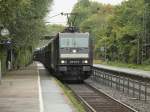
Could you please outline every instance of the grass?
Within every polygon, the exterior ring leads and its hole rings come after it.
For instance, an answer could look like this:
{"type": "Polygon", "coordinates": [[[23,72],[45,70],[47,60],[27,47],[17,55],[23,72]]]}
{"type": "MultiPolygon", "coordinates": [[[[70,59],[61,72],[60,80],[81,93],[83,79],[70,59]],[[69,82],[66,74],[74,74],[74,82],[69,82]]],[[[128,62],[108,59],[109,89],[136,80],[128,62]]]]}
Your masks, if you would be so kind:
{"type": "Polygon", "coordinates": [[[99,60],[94,60],[94,64],[101,64],[113,66],[120,67],[130,68],[135,69],[145,70],[146,71],[150,71],[150,64],[148,65],[144,65],[130,64],[118,62],[106,62],[99,60]]]}
{"type": "Polygon", "coordinates": [[[71,102],[78,112],[86,112],[81,102],[78,101],[75,97],[72,91],[61,83],[60,81],[56,79],[56,81],[63,90],[65,94],[70,100],[71,102]]]}

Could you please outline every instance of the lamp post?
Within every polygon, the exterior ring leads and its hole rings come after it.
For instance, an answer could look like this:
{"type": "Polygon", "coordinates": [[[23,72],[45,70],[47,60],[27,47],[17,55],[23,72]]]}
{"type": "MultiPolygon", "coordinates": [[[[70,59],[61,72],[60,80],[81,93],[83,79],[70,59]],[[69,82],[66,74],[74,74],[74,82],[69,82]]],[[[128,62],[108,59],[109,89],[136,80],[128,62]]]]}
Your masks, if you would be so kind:
{"type": "Polygon", "coordinates": [[[8,29],[7,28],[3,28],[1,31],[1,35],[4,36],[8,36],[10,34],[8,29]]]}
{"type": "MultiPolygon", "coordinates": [[[[1,27],[0,30],[0,35],[3,37],[9,36],[9,34],[10,34],[8,29],[3,27],[1,27]]],[[[7,45],[11,44],[11,41],[10,40],[6,40],[1,42],[0,40],[0,45],[7,45]]],[[[2,74],[2,70],[1,67],[2,69],[1,58],[0,60],[0,85],[1,83],[2,74]]]]}

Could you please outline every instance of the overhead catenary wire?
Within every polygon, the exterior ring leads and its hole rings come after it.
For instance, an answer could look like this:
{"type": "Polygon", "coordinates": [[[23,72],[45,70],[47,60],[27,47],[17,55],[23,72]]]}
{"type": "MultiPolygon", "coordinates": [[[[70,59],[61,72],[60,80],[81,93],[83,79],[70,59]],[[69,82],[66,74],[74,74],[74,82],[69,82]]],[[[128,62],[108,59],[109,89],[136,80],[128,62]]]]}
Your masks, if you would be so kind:
{"type": "Polygon", "coordinates": [[[48,17],[50,19],[58,16],[63,14],[64,13],[61,13],[48,17]]]}
{"type": "MultiPolygon", "coordinates": [[[[62,13],[59,13],[55,15],[48,17],[50,19],[56,17],[60,15],[65,16],[67,16],[68,22],[67,22],[69,25],[70,26],[74,25],[76,19],[76,15],[77,17],[78,13],[66,13],[60,12],[62,13]],[[72,22],[70,20],[69,15],[74,15],[75,16],[72,22]]],[[[51,22],[45,22],[48,23],[53,23],[51,22]]]]}

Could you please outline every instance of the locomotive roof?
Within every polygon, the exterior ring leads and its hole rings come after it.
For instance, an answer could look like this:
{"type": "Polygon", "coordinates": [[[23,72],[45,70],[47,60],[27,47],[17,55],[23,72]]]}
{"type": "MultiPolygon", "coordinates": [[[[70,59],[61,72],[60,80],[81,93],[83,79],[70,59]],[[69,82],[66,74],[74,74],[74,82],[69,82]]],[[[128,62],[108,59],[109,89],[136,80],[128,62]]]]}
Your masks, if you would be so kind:
{"type": "Polygon", "coordinates": [[[79,28],[74,26],[68,26],[70,27],[66,27],[63,32],[65,33],[66,32],[72,32],[70,33],[76,32],[80,32],[79,28]]]}
{"type": "Polygon", "coordinates": [[[59,33],[59,36],[64,37],[84,37],[82,36],[86,37],[89,37],[89,33],[88,32],[84,33],[74,32],[76,33],[70,33],[66,32],[68,33],[59,33]]]}

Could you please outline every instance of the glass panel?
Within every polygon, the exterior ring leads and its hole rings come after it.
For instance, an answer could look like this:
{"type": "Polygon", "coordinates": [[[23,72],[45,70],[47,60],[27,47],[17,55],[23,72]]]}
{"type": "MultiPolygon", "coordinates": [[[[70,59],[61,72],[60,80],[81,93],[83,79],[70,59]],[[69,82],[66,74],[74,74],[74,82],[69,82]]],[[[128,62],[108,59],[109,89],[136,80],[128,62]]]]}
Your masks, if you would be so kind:
{"type": "Polygon", "coordinates": [[[89,37],[76,37],[78,38],[74,37],[61,37],[60,40],[60,48],[69,47],[75,48],[82,47],[88,47],[89,43],[88,45],[89,41],[89,37]]]}
{"type": "Polygon", "coordinates": [[[88,42],[89,38],[75,38],[73,39],[74,45],[72,46],[77,47],[88,47],[88,44],[89,40],[88,42]]]}

